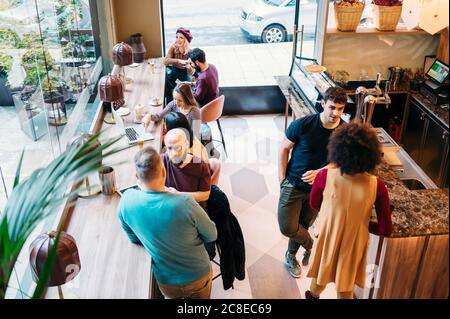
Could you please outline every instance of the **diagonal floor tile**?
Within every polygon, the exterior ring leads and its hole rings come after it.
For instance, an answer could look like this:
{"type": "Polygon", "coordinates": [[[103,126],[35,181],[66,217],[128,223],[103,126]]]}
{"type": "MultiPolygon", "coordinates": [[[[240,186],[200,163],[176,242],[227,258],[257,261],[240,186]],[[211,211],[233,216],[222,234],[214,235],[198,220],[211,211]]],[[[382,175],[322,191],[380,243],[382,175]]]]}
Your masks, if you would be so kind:
{"type": "Polygon", "coordinates": [[[246,168],[242,168],[242,169],[236,172],[232,175],[230,177],[233,195],[245,200],[251,203],[255,203],[269,192],[265,181],[264,176],[252,170],[246,168]]]}
{"type": "Polygon", "coordinates": [[[300,291],[294,279],[285,271],[283,263],[275,259],[269,255],[265,254],[261,258],[248,268],[249,279],[253,298],[262,299],[300,299],[300,291]]]}

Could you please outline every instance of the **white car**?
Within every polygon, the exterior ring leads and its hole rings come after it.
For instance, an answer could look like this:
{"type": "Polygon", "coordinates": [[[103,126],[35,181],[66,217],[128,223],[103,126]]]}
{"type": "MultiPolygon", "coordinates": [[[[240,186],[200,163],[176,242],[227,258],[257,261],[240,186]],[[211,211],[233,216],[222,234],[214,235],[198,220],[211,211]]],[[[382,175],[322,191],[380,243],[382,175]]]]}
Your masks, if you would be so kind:
{"type": "MultiPolygon", "coordinates": [[[[259,41],[267,43],[274,43],[283,42],[287,40],[292,36],[295,16],[295,10],[296,0],[253,0],[250,4],[241,8],[240,19],[240,27],[242,32],[249,38],[254,41],[259,41]]],[[[299,25],[304,25],[304,31],[305,35],[312,35],[316,32],[317,0],[300,0],[299,25]]],[[[361,18],[361,23],[371,23],[372,19],[371,5],[366,5],[361,18]]],[[[329,24],[334,25],[334,10],[333,1],[331,0],[329,8],[329,24]]]]}
{"type": "Polygon", "coordinates": [[[267,43],[276,43],[286,41],[289,35],[292,35],[294,23],[296,0],[255,0],[247,6],[242,7],[240,15],[241,21],[240,29],[249,38],[254,41],[261,41],[267,43]]]}

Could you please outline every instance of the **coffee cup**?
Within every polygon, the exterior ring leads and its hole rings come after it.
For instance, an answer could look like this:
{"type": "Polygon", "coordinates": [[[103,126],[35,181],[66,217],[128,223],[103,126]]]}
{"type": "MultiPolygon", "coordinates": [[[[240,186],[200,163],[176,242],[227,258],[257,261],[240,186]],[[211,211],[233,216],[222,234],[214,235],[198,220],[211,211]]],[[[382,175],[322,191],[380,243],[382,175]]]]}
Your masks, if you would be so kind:
{"type": "Polygon", "coordinates": [[[104,166],[100,168],[98,172],[102,190],[103,195],[113,195],[116,191],[116,186],[115,179],[114,170],[112,167],[108,166],[104,166]]]}
{"type": "Polygon", "coordinates": [[[152,101],[152,105],[155,105],[156,106],[161,104],[159,100],[159,98],[155,97],[153,97],[151,101],[152,101]]]}
{"type": "Polygon", "coordinates": [[[137,104],[134,109],[135,117],[135,122],[137,123],[141,123],[144,116],[144,106],[141,104],[137,104]]]}

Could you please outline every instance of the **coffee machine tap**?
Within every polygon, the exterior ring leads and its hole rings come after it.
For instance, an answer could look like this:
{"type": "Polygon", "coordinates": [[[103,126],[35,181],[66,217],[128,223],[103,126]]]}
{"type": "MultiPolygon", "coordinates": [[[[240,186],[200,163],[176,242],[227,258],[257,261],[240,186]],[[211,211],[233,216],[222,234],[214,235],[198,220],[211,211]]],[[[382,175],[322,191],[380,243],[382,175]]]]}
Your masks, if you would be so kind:
{"type": "Polygon", "coordinates": [[[381,73],[377,73],[377,78],[375,87],[368,89],[362,86],[358,87],[355,92],[356,98],[356,111],[355,120],[370,124],[372,119],[374,108],[376,104],[384,104],[388,108],[391,103],[391,100],[389,94],[389,81],[386,81],[384,95],[380,87],[381,79],[381,73]]]}

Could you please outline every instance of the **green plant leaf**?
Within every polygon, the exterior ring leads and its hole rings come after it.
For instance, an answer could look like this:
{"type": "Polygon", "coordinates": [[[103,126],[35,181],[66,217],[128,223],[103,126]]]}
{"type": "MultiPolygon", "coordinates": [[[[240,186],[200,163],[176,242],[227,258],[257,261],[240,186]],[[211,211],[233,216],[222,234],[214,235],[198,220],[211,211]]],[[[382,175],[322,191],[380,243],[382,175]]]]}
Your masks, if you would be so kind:
{"type": "MultiPolygon", "coordinates": [[[[0,299],[4,298],[9,280],[18,256],[26,240],[39,223],[49,216],[56,213],[69,199],[74,198],[81,187],[77,183],[90,174],[98,171],[102,164],[103,159],[129,147],[114,147],[114,145],[121,137],[109,139],[100,144],[98,141],[101,134],[96,134],[83,145],[73,145],[68,148],[45,167],[35,170],[28,178],[21,181],[19,179],[24,153],[24,151],[20,159],[16,175],[15,186],[6,204],[1,216],[0,233],[0,299]]],[[[38,291],[35,296],[40,296],[38,291]]]]}
{"type": "Polygon", "coordinates": [[[19,184],[20,174],[22,166],[24,154],[25,150],[23,150],[20,157],[19,162],[17,166],[14,182],[13,187],[13,189],[19,184]]]}

